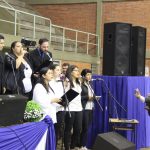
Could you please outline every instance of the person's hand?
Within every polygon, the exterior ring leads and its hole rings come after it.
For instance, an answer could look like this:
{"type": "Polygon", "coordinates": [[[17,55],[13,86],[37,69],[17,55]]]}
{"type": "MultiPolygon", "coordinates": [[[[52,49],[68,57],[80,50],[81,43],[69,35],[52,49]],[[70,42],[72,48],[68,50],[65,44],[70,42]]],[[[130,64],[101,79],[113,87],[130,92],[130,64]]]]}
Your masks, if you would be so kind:
{"type": "Polygon", "coordinates": [[[5,86],[4,88],[3,86],[3,94],[5,94],[6,90],[5,86]]]}
{"type": "Polygon", "coordinates": [[[33,76],[37,78],[39,77],[39,73],[34,73],[33,76]]]}
{"type": "Polygon", "coordinates": [[[61,99],[59,98],[55,98],[51,99],[52,104],[53,103],[57,103],[61,102],[61,99]]]}
{"type": "Polygon", "coordinates": [[[22,60],[24,56],[24,52],[23,48],[21,48],[19,54],[18,52],[17,57],[21,60],[22,60]]]}
{"type": "Polygon", "coordinates": [[[144,109],[147,109],[145,110],[150,111],[150,107],[149,106],[145,106],[144,109]]]}
{"type": "Polygon", "coordinates": [[[94,100],[94,97],[89,96],[89,101],[90,101],[94,100]]]}
{"type": "Polygon", "coordinates": [[[141,97],[141,93],[140,93],[139,89],[135,89],[135,94],[134,94],[136,98],[140,98],[141,97]]]}

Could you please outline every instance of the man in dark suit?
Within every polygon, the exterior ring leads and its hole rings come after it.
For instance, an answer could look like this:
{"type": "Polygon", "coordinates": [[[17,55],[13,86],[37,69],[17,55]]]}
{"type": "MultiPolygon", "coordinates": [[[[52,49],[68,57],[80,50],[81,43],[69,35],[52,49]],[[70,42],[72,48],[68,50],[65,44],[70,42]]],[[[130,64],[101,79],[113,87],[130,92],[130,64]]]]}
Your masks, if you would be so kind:
{"type": "Polygon", "coordinates": [[[33,82],[35,83],[38,77],[38,74],[41,68],[43,67],[47,67],[53,64],[52,59],[52,53],[48,51],[49,47],[49,43],[48,39],[44,38],[40,38],[42,39],[39,39],[39,46],[34,50],[29,53],[29,59],[32,66],[33,72],[33,80],[34,80],[33,82]]]}
{"type": "Polygon", "coordinates": [[[2,51],[4,46],[4,36],[2,35],[0,35],[0,94],[4,94],[5,90],[4,85],[4,55],[2,51]]]}

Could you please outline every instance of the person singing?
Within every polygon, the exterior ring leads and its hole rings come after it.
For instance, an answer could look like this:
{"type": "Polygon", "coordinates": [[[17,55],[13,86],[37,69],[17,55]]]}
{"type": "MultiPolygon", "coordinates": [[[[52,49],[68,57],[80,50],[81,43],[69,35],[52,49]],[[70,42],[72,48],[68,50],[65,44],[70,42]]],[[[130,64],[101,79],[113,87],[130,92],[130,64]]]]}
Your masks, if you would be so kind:
{"type": "Polygon", "coordinates": [[[30,97],[30,93],[32,89],[31,79],[32,71],[29,60],[24,56],[24,53],[21,42],[17,41],[14,41],[11,45],[11,49],[9,55],[7,52],[5,59],[5,78],[6,94],[21,94],[30,97]]]}
{"type": "Polygon", "coordinates": [[[56,98],[54,91],[50,85],[49,86],[49,82],[53,79],[53,70],[51,68],[45,67],[41,69],[39,73],[39,78],[37,83],[34,88],[33,93],[33,100],[38,103],[41,107],[42,111],[44,115],[43,114],[43,118],[47,115],[49,115],[51,117],[54,124],[57,122],[56,115],[56,106],[52,104],[57,103],[61,101],[60,98],[56,98]]]}
{"type": "Polygon", "coordinates": [[[82,130],[80,140],[80,145],[82,150],[87,150],[86,146],[88,137],[88,129],[92,119],[92,110],[94,106],[93,99],[93,90],[90,84],[91,78],[92,78],[92,74],[91,70],[87,69],[83,69],[81,73],[82,79],[83,79],[81,87],[82,87],[81,98],[82,105],[83,109],[83,115],[82,126],[82,130]]]}
{"type": "Polygon", "coordinates": [[[69,80],[65,82],[68,84],[65,84],[66,88],[66,91],[70,89],[72,89],[79,93],[80,94],[76,97],[70,102],[69,103],[68,107],[66,108],[65,123],[64,141],[65,150],[69,150],[80,146],[80,135],[82,127],[82,112],[81,95],[81,87],[79,79],[80,77],[79,68],[77,66],[73,65],[72,65],[68,67],[66,74],[66,81],[67,79],[69,80]],[[73,133],[71,137],[71,130],[73,127],[73,133]]]}
{"type": "MultiPolygon", "coordinates": [[[[56,97],[61,97],[64,93],[63,79],[62,81],[61,78],[61,69],[59,65],[57,64],[53,64],[51,67],[53,71],[53,80],[51,80],[49,84],[50,84],[50,85],[53,89],[56,97]]],[[[64,121],[64,111],[63,113],[64,107],[62,105],[58,104],[56,105],[57,119],[57,123],[55,125],[56,141],[56,146],[57,144],[58,139],[60,139],[63,135],[62,131],[63,133],[64,121]]]]}

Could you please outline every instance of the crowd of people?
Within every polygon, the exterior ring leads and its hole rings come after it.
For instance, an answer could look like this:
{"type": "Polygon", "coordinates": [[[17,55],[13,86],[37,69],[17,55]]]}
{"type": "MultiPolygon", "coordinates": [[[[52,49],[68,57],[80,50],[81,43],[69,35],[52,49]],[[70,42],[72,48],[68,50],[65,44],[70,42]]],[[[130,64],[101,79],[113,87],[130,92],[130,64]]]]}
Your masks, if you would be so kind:
{"type": "Polygon", "coordinates": [[[93,101],[94,99],[93,90],[90,80],[91,82],[92,73],[90,69],[84,69],[80,72],[78,66],[65,63],[61,66],[53,63],[52,53],[49,50],[49,43],[48,39],[44,38],[39,40],[38,46],[35,50],[28,52],[24,50],[21,41],[16,41],[12,42],[9,53],[3,53],[4,43],[5,39],[3,35],[0,35],[0,94],[20,94],[28,97],[28,99],[32,99],[39,104],[41,108],[43,113],[43,117],[49,114],[54,124],[56,136],[56,143],[62,136],[63,139],[65,150],[75,149],[76,148],[86,150],[86,146],[88,133],[88,128],[91,122],[92,118],[92,112],[94,105],[93,101]],[[61,97],[71,89],[79,94],[70,101],[66,96],[65,103],[63,106],[61,97]]]}

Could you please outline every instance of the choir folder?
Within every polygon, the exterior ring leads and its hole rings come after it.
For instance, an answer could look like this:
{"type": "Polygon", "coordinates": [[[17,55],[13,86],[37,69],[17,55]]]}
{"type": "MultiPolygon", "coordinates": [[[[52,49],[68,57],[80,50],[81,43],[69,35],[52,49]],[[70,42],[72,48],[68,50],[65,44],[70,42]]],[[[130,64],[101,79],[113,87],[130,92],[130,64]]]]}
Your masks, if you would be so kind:
{"type": "Polygon", "coordinates": [[[79,95],[79,93],[72,89],[68,90],[61,98],[62,99],[60,103],[59,101],[59,104],[64,106],[65,104],[66,106],[66,100],[68,100],[68,103],[72,101],[75,97],[79,95]]]}

